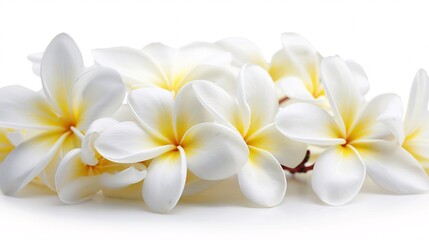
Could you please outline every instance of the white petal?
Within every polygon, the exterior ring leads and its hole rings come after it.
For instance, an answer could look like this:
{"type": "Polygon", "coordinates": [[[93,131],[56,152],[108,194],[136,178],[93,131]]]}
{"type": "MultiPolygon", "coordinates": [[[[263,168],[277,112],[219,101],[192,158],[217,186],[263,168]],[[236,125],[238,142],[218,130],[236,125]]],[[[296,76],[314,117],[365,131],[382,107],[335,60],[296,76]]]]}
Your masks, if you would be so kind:
{"type": "Polygon", "coordinates": [[[38,175],[42,172],[42,171],[49,163],[54,156],[58,151],[68,134],[61,135],[50,133],[47,134],[39,135],[21,144],[12,151],[6,158],[0,166],[0,187],[3,193],[7,195],[13,195],[19,191],[38,175]]]}
{"type": "Polygon", "coordinates": [[[300,164],[306,155],[307,149],[307,145],[303,143],[291,140],[285,136],[278,130],[274,124],[270,124],[255,134],[249,137],[246,141],[248,145],[256,148],[264,150],[270,153],[278,160],[280,164],[290,167],[295,167],[300,164]]]}
{"type": "Polygon", "coordinates": [[[237,86],[236,75],[232,70],[228,68],[223,66],[203,65],[199,65],[189,72],[179,84],[178,86],[179,88],[183,87],[186,83],[197,80],[206,80],[212,82],[226,90],[230,94],[235,95],[237,90],[237,86]]]}
{"type": "Polygon", "coordinates": [[[112,117],[114,119],[115,119],[120,122],[125,121],[137,121],[137,120],[129,105],[124,103],[112,117]]]}
{"type": "Polygon", "coordinates": [[[412,139],[405,141],[403,147],[410,153],[421,163],[424,168],[428,168],[429,167],[428,162],[429,164],[429,150],[428,152],[429,146],[429,139],[412,139]]]}
{"type": "Polygon", "coordinates": [[[329,102],[336,118],[339,123],[343,133],[355,122],[356,116],[359,112],[363,102],[363,98],[354,75],[352,73],[345,62],[339,57],[328,57],[323,60],[321,66],[322,79],[329,102]]]}
{"type": "Polygon", "coordinates": [[[239,185],[242,192],[249,200],[261,206],[272,207],[280,204],[284,197],[286,191],[287,185],[285,174],[282,168],[275,158],[270,154],[262,150],[251,148],[251,152],[249,156],[249,161],[238,174],[239,185]]]}
{"type": "Polygon", "coordinates": [[[54,105],[66,115],[71,113],[71,89],[78,77],[83,72],[84,66],[82,56],[78,47],[72,38],[66,34],[63,33],[58,35],[53,39],[44,52],[41,64],[41,76],[43,85],[43,89],[54,105]]]}
{"type": "Polygon", "coordinates": [[[317,106],[307,103],[294,103],[280,110],[275,121],[277,127],[283,134],[292,139],[310,144],[319,145],[327,145],[325,146],[340,144],[344,144],[345,140],[343,139],[338,125],[330,115],[324,110],[317,106]]]}
{"type": "Polygon", "coordinates": [[[194,81],[184,86],[177,94],[174,105],[173,120],[173,124],[176,137],[179,141],[183,138],[184,134],[192,127],[200,123],[208,122],[212,122],[214,120],[210,113],[206,110],[198,98],[193,88],[194,81]]]}
{"type": "Polygon", "coordinates": [[[135,163],[154,158],[162,154],[175,148],[176,146],[164,144],[139,127],[135,122],[122,122],[115,125],[102,132],[95,141],[95,148],[102,156],[114,162],[123,163],[135,163]]]}
{"type": "Polygon", "coordinates": [[[195,42],[182,47],[183,48],[178,49],[178,53],[176,63],[176,69],[191,69],[199,65],[204,65],[225,66],[229,65],[232,61],[232,57],[230,53],[225,51],[219,47],[215,45],[210,43],[199,42],[195,42]]]}
{"type": "Polygon", "coordinates": [[[142,181],[146,177],[147,173],[145,165],[139,163],[133,165],[126,169],[121,171],[110,173],[112,172],[107,172],[100,175],[100,184],[103,188],[116,189],[126,187],[137,183],[142,181]]]}
{"type": "Polygon", "coordinates": [[[186,158],[183,151],[179,146],[179,151],[171,151],[154,159],[151,163],[148,169],[147,175],[143,184],[143,198],[149,208],[156,212],[165,213],[171,210],[178,202],[182,194],[185,185],[187,168],[186,163],[186,158]]]}
{"type": "Polygon", "coordinates": [[[237,173],[245,164],[247,160],[249,152],[247,145],[239,134],[221,125],[213,123],[201,123],[188,130],[180,144],[184,149],[188,163],[188,167],[197,177],[207,180],[218,180],[227,178],[237,173]]]}
{"type": "Polygon", "coordinates": [[[137,119],[144,128],[146,130],[157,137],[166,141],[170,141],[174,139],[173,122],[173,116],[172,118],[174,102],[173,96],[170,91],[158,88],[143,88],[132,91],[128,96],[128,102],[137,119]]]}
{"type": "Polygon", "coordinates": [[[349,135],[350,139],[384,139],[389,140],[396,137],[399,143],[402,143],[404,138],[404,134],[402,118],[403,114],[402,103],[401,98],[395,94],[384,94],[376,97],[367,104],[360,115],[357,122],[351,127],[349,135]]]}
{"type": "Polygon", "coordinates": [[[102,118],[96,120],[92,122],[85,134],[84,138],[82,140],[82,148],[81,157],[83,162],[89,165],[94,165],[98,164],[97,153],[95,149],[94,143],[99,134],[106,129],[118,123],[119,122],[115,120],[110,118],[102,118]]]}
{"type": "Polygon", "coordinates": [[[314,166],[312,180],[312,187],[315,192],[322,201],[331,205],[340,205],[345,204],[352,200],[359,192],[365,177],[365,166],[364,164],[356,152],[352,147],[334,146],[323,153],[318,157],[314,166]]]}
{"type": "Polygon", "coordinates": [[[8,133],[2,129],[0,129],[0,165],[7,156],[14,148],[14,146],[8,137],[8,133]]]}
{"type": "Polygon", "coordinates": [[[314,97],[308,90],[301,79],[291,76],[293,77],[288,77],[282,78],[275,82],[276,86],[276,87],[280,93],[280,97],[286,95],[287,97],[301,101],[314,101],[315,99],[314,97]]]}
{"type": "Polygon", "coordinates": [[[423,192],[429,190],[429,179],[424,171],[415,158],[402,148],[394,143],[386,141],[370,141],[366,142],[362,142],[358,144],[354,144],[365,162],[368,174],[375,183],[391,191],[403,194],[410,194],[423,192]]]}
{"type": "Polygon", "coordinates": [[[348,67],[354,76],[358,86],[359,86],[362,95],[363,95],[367,94],[369,90],[369,83],[368,78],[362,66],[360,65],[354,61],[350,60],[346,60],[346,63],[348,67]]]}
{"type": "Polygon", "coordinates": [[[74,135],[70,134],[63,142],[61,147],[57,153],[51,160],[49,163],[39,175],[40,178],[47,187],[53,191],[56,191],[55,182],[55,175],[57,171],[57,169],[61,161],[67,153],[74,149],[82,147],[81,146],[81,141],[79,138],[74,135]]]}
{"type": "Polygon", "coordinates": [[[101,188],[98,180],[98,176],[91,176],[88,174],[88,170],[87,166],[83,163],[80,157],[81,149],[76,149],[69,152],[64,158],[59,165],[55,178],[55,182],[59,197],[62,202],[70,204],[82,202],[87,200],[93,197],[101,188]]]}
{"type": "Polygon", "coordinates": [[[424,122],[425,116],[428,110],[429,92],[429,78],[425,71],[421,69],[417,73],[414,79],[410,94],[407,111],[405,117],[405,130],[407,134],[411,134],[415,132],[419,127],[421,127],[424,122]]]}
{"type": "Polygon", "coordinates": [[[43,56],[43,52],[39,52],[41,53],[35,53],[28,56],[28,60],[32,63],[32,67],[33,73],[39,77],[40,77],[41,73],[41,63],[43,56]]]}
{"type": "Polygon", "coordinates": [[[239,99],[240,107],[244,108],[249,107],[251,114],[249,131],[254,131],[272,122],[278,110],[278,105],[277,94],[271,78],[267,72],[259,66],[253,65],[245,65],[241,70],[238,78],[239,80],[238,85],[239,99]]]}
{"type": "Polygon", "coordinates": [[[81,75],[72,89],[73,95],[73,109],[77,124],[77,128],[83,131],[85,131],[94,120],[105,117],[110,117],[117,111],[124,101],[126,89],[119,74],[115,71],[107,68],[97,67],[90,70],[81,75]]]}
{"type": "Polygon", "coordinates": [[[258,65],[266,69],[268,68],[268,64],[258,46],[252,42],[244,38],[226,38],[215,43],[220,46],[224,49],[230,52],[233,56],[233,60],[232,64],[237,67],[241,67],[245,64],[250,63],[258,65]]]}
{"type": "MultiPolygon", "coordinates": [[[[204,106],[215,118],[218,122],[233,129],[237,129],[239,132],[243,133],[246,123],[242,124],[242,120],[237,112],[239,111],[237,103],[227,92],[218,86],[213,83],[206,81],[196,81],[192,83],[193,89],[198,99],[204,106]]],[[[249,122],[250,118],[246,121],[249,122]]]]}
{"type": "Polygon", "coordinates": [[[7,86],[9,87],[0,88],[0,126],[14,128],[24,128],[47,129],[58,128],[58,117],[54,112],[51,106],[41,94],[20,86],[7,86]]]}
{"type": "Polygon", "coordinates": [[[142,51],[126,47],[116,47],[114,48],[99,49],[93,50],[93,55],[96,63],[102,66],[109,67],[119,72],[120,73],[128,88],[133,89],[148,86],[154,86],[167,87],[168,81],[164,73],[152,57],[142,51]]]}
{"type": "Polygon", "coordinates": [[[174,64],[176,59],[178,50],[157,42],[158,43],[151,43],[144,47],[142,50],[144,53],[152,57],[152,58],[164,72],[167,77],[171,78],[173,74],[172,72],[174,68],[174,64]]]}
{"type": "Polygon", "coordinates": [[[301,36],[295,33],[284,33],[281,37],[283,48],[273,56],[271,64],[270,73],[274,80],[276,81],[284,77],[296,77],[300,79],[311,93],[316,95],[320,90],[319,68],[320,58],[321,58],[317,52],[307,40],[301,36]]]}

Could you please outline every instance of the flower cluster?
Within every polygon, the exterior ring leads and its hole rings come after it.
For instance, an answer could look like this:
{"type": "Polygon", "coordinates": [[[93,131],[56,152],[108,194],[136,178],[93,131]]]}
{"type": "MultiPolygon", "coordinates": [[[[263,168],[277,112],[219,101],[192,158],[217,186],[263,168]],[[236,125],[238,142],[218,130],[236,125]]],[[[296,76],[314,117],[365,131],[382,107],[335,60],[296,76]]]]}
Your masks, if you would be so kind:
{"type": "Polygon", "coordinates": [[[196,42],[180,48],[171,48],[159,43],[152,43],[141,49],[118,47],[93,50],[95,62],[91,67],[84,66],[80,51],[72,38],[65,34],[56,36],[43,53],[30,56],[34,73],[42,79],[43,91],[35,92],[21,86],[9,86],[0,89],[0,190],[7,195],[14,195],[30,183],[37,182],[55,191],[64,203],[76,203],[88,200],[101,191],[107,197],[142,198],[150,209],[157,212],[166,212],[175,207],[182,195],[189,195],[205,190],[221,180],[235,176],[244,196],[257,205],[271,207],[282,203],[287,187],[286,173],[310,172],[312,189],[323,202],[333,205],[346,204],[358,194],[367,175],[381,187],[400,194],[420,193],[429,190],[429,179],[425,171],[429,171],[429,78],[423,70],[418,71],[412,86],[408,107],[404,118],[401,99],[395,94],[384,94],[367,101],[365,96],[369,89],[367,77],[360,64],[337,57],[322,57],[304,37],[292,33],[286,33],[281,36],[282,47],[268,62],[256,45],[246,39],[230,38],[213,43],[196,42]]]}

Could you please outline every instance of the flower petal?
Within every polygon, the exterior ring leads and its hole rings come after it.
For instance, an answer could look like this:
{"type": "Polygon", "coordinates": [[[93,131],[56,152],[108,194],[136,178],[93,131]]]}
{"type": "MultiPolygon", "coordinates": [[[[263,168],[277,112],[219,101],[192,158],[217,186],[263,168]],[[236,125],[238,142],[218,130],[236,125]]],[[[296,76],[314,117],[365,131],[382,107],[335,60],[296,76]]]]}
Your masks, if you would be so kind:
{"type": "Polygon", "coordinates": [[[401,98],[395,94],[383,94],[376,97],[366,104],[358,119],[351,128],[349,134],[349,139],[379,139],[392,140],[393,138],[397,138],[399,143],[402,143],[404,138],[404,134],[402,118],[403,114],[402,103],[401,98]]]}
{"type": "Polygon", "coordinates": [[[110,127],[118,123],[119,122],[111,118],[102,118],[96,120],[92,122],[85,134],[84,138],[82,140],[82,146],[81,157],[83,162],[89,165],[94,165],[98,164],[97,153],[95,149],[94,143],[100,133],[110,127]]]}
{"type": "Polygon", "coordinates": [[[196,93],[194,91],[193,87],[194,81],[184,86],[177,94],[174,105],[173,116],[173,127],[175,132],[176,138],[179,142],[183,138],[184,134],[192,127],[198,124],[206,122],[211,122],[214,120],[210,113],[208,112],[197,97],[196,93]]]}
{"type": "Polygon", "coordinates": [[[339,57],[334,56],[336,57],[328,57],[323,60],[321,66],[322,79],[328,99],[336,119],[340,124],[343,133],[353,125],[360,110],[363,102],[363,97],[360,92],[359,87],[354,75],[352,73],[345,62],[339,57]]]}
{"type": "Polygon", "coordinates": [[[338,125],[330,115],[326,111],[315,105],[307,103],[294,103],[280,110],[276,118],[275,123],[280,132],[292,139],[309,144],[331,146],[329,145],[344,144],[345,140],[341,136],[341,132],[338,125]]]}
{"type": "Polygon", "coordinates": [[[142,87],[152,86],[167,87],[168,80],[161,68],[152,57],[140,50],[124,47],[117,47],[113,48],[109,48],[93,50],[93,55],[96,63],[102,66],[109,67],[119,72],[129,89],[136,89],[142,87]]]}
{"type": "Polygon", "coordinates": [[[405,116],[405,120],[404,122],[405,126],[405,130],[407,134],[411,134],[415,132],[419,128],[421,127],[424,122],[428,109],[429,93],[429,78],[426,72],[421,69],[417,73],[414,79],[410,94],[407,111],[405,116]]]}
{"type": "Polygon", "coordinates": [[[301,101],[313,101],[315,100],[314,96],[310,93],[300,78],[294,77],[289,76],[289,77],[282,78],[275,82],[277,90],[278,90],[280,96],[284,96],[284,95],[292,99],[295,99],[301,101]]]}
{"type": "Polygon", "coordinates": [[[312,187],[315,192],[322,201],[331,205],[341,205],[349,202],[357,195],[361,188],[365,177],[365,166],[364,164],[356,152],[352,147],[334,146],[324,152],[318,157],[314,166],[312,180],[312,187]]]}
{"type": "Polygon", "coordinates": [[[311,93],[317,93],[320,84],[319,75],[319,65],[321,57],[310,43],[303,37],[295,33],[283,33],[281,37],[283,48],[274,55],[272,59],[272,65],[270,71],[274,81],[287,76],[299,78],[311,93]]]}
{"type": "Polygon", "coordinates": [[[156,158],[152,161],[148,169],[147,175],[143,184],[143,198],[149,208],[156,212],[165,213],[175,207],[181,196],[185,185],[187,168],[185,155],[182,148],[178,147],[179,151],[171,151],[156,158]]]}
{"type": "Polygon", "coordinates": [[[236,95],[237,87],[236,74],[230,69],[226,67],[222,66],[222,67],[218,66],[208,65],[200,65],[195,68],[191,71],[185,76],[185,81],[180,82],[179,88],[183,87],[186,83],[197,80],[204,80],[212,82],[219,86],[232,95],[236,95]]]}
{"type": "Polygon", "coordinates": [[[6,87],[0,88],[0,126],[6,127],[24,129],[30,128],[33,129],[53,129],[58,128],[58,117],[53,110],[42,94],[33,91],[21,86],[10,86],[6,87]]]}
{"type": "MultiPolygon", "coordinates": [[[[240,114],[237,114],[238,108],[237,102],[224,90],[218,86],[213,83],[206,81],[196,81],[192,83],[193,89],[198,99],[204,106],[215,118],[218,122],[224,125],[229,127],[234,130],[236,129],[243,134],[245,124],[242,123],[244,119],[240,119],[240,114]]],[[[246,121],[249,122],[250,118],[246,121]]]]}
{"type": "Polygon", "coordinates": [[[281,166],[273,156],[267,152],[250,147],[249,161],[238,174],[239,185],[242,192],[249,200],[261,206],[272,207],[280,204],[284,197],[287,186],[286,178],[281,166]]]}
{"type": "Polygon", "coordinates": [[[241,136],[232,130],[221,125],[213,123],[202,123],[191,128],[185,135],[180,145],[183,147],[187,158],[189,170],[193,172],[197,177],[207,180],[218,180],[227,178],[237,173],[245,164],[247,160],[249,152],[247,145],[241,136]]]}
{"type": "Polygon", "coordinates": [[[84,66],[82,56],[78,47],[74,41],[69,35],[63,33],[58,35],[53,39],[44,52],[41,64],[41,75],[44,92],[61,113],[66,115],[71,114],[71,89],[78,77],[83,72],[84,66]]]}
{"type": "Polygon", "coordinates": [[[43,56],[43,52],[38,52],[40,53],[35,53],[28,56],[28,60],[32,63],[32,67],[33,73],[39,77],[40,77],[41,73],[41,63],[43,56]]]}
{"type": "Polygon", "coordinates": [[[79,130],[86,131],[90,124],[96,119],[106,117],[110,117],[117,111],[124,101],[126,89],[119,74],[115,71],[107,68],[97,67],[90,70],[81,75],[72,89],[73,95],[73,111],[77,123],[77,127],[79,130]]]}
{"type": "Polygon", "coordinates": [[[175,148],[175,145],[168,145],[164,144],[139,127],[135,122],[122,122],[115,125],[102,132],[95,141],[95,148],[105,158],[118,163],[135,163],[154,158],[175,148]]]}
{"type": "Polygon", "coordinates": [[[227,66],[231,63],[232,57],[230,53],[217,46],[214,44],[202,42],[195,42],[179,48],[176,63],[176,69],[191,69],[199,65],[227,66]]]}
{"type": "Polygon", "coordinates": [[[415,157],[425,169],[429,169],[429,150],[428,152],[429,146],[429,139],[411,139],[404,142],[403,147],[405,149],[415,157]]]}
{"type": "Polygon", "coordinates": [[[366,142],[360,142],[354,145],[359,152],[367,167],[368,174],[374,182],[384,188],[397,193],[408,194],[420,193],[429,190],[429,179],[423,169],[419,164],[416,159],[405,150],[396,144],[388,141],[368,141],[366,142]]]}
{"type": "Polygon", "coordinates": [[[279,131],[274,124],[270,124],[250,137],[246,140],[247,144],[252,147],[264,150],[270,153],[278,160],[280,164],[290,167],[295,167],[299,165],[302,161],[306,155],[307,149],[307,145],[303,143],[292,140],[288,138],[279,131]]]}
{"type": "Polygon", "coordinates": [[[126,187],[137,183],[142,181],[146,177],[147,173],[145,165],[141,164],[140,162],[121,171],[120,170],[113,172],[106,172],[100,175],[100,184],[103,188],[116,189],[126,187]]]}
{"type": "Polygon", "coordinates": [[[252,132],[272,122],[278,110],[278,102],[275,88],[271,78],[265,70],[258,66],[249,64],[242,67],[242,68],[239,74],[238,81],[239,103],[241,108],[249,107],[251,114],[249,131],[252,132]]]}
{"type": "Polygon", "coordinates": [[[217,45],[228,51],[233,54],[233,59],[232,64],[239,68],[245,64],[250,63],[258,65],[264,68],[264,69],[268,69],[268,64],[258,46],[252,42],[244,38],[226,38],[216,42],[217,45]]]}
{"type": "Polygon", "coordinates": [[[58,151],[68,134],[61,135],[50,133],[39,135],[30,139],[16,147],[6,158],[0,166],[0,187],[3,193],[7,195],[13,195],[19,191],[38,175],[41,173],[58,151]]]}
{"type": "Polygon", "coordinates": [[[3,161],[14,148],[14,146],[8,137],[8,133],[2,129],[0,129],[0,165],[3,161]]]}
{"type": "Polygon", "coordinates": [[[86,164],[82,161],[80,157],[81,149],[75,149],[66,154],[64,158],[59,165],[55,177],[55,182],[59,197],[61,201],[68,204],[72,204],[82,202],[87,200],[93,197],[101,188],[99,183],[98,176],[91,176],[88,171],[89,170],[86,164]]]}
{"type": "Polygon", "coordinates": [[[161,139],[168,141],[174,140],[173,127],[173,116],[172,118],[174,102],[173,95],[169,91],[158,88],[143,88],[132,91],[128,96],[128,102],[137,119],[144,129],[161,139]]]}
{"type": "Polygon", "coordinates": [[[349,60],[347,60],[345,61],[348,67],[354,76],[358,86],[359,86],[361,94],[364,95],[368,93],[369,89],[369,83],[368,78],[362,66],[355,62],[356,61],[349,60]]]}

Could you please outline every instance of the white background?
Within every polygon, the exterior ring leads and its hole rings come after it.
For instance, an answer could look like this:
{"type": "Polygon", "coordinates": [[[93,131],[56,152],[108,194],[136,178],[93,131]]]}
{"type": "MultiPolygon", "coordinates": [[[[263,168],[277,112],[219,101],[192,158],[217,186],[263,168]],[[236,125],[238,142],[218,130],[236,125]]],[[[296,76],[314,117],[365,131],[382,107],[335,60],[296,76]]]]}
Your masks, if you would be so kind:
{"type": "MultiPolygon", "coordinates": [[[[36,90],[41,88],[40,80],[32,74],[31,66],[25,57],[30,53],[42,51],[56,34],[63,32],[70,34],[81,48],[88,66],[92,63],[90,52],[93,48],[123,45],[139,48],[151,42],[157,41],[174,46],[180,46],[195,40],[212,41],[231,36],[242,36],[250,39],[259,45],[268,58],[280,47],[280,34],[289,30],[305,36],[325,56],[338,54],[345,58],[351,58],[362,64],[368,74],[371,85],[370,97],[386,92],[398,93],[406,104],[411,83],[417,68],[429,68],[429,1],[365,1],[312,1],[234,0],[201,1],[180,0],[162,1],[96,1],[46,1],[0,0],[0,87],[12,84],[20,84],[36,90]]],[[[278,207],[270,209],[252,207],[241,195],[233,179],[223,183],[195,198],[183,199],[171,213],[163,215],[148,212],[143,203],[98,198],[80,205],[65,206],[52,194],[34,187],[25,190],[18,199],[0,195],[0,239],[84,239],[89,238],[106,239],[122,239],[134,237],[141,239],[221,239],[225,238],[276,239],[308,238],[313,239],[334,239],[391,238],[428,239],[429,194],[410,196],[398,196],[387,193],[368,181],[359,195],[350,204],[340,207],[330,207],[321,203],[312,192],[305,177],[301,176],[289,179],[289,188],[284,202],[278,207]]]]}

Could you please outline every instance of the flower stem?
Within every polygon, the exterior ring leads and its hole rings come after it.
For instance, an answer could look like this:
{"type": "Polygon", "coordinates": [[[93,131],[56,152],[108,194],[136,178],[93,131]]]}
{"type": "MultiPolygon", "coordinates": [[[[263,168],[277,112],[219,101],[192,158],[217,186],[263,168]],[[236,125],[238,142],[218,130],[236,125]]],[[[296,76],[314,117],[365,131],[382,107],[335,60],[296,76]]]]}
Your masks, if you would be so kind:
{"type": "Polygon", "coordinates": [[[287,101],[288,99],[289,101],[289,97],[286,96],[279,99],[279,104],[281,104],[287,101]]]}
{"type": "Polygon", "coordinates": [[[307,152],[303,160],[298,166],[294,168],[290,168],[285,166],[282,166],[283,170],[290,172],[291,174],[300,173],[305,173],[309,171],[313,170],[314,166],[314,164],[312,164],[308,166],[306,166],[306,162],[307,163],[309,159],[311,154],[310,150],[307,150],[307,152]]]}

